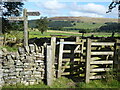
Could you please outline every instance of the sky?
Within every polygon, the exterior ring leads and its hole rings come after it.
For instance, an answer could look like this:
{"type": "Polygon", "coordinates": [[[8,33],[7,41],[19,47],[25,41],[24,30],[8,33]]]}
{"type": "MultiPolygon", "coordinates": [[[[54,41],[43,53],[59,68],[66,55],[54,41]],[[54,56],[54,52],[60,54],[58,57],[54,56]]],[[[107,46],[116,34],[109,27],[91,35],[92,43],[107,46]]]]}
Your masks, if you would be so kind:
{"type": "Polygon", "coordinates": [[[51,17],[68,16],[77,16],[75,17],[82,16],[89,17],[106,18],[118,18],[118,12],[117,7],[112,10],[112,12],[108,13],[105,12],[109,10],[108,9],[109,4],[113,1],[111,0],[26,0],[28,1],[24,2],[24,8],[27,8],[29,12],[30,11],[38,11],[42,14],[39,16],[29,16],[29,19],[36,19],[42,17],[51,17]]]}

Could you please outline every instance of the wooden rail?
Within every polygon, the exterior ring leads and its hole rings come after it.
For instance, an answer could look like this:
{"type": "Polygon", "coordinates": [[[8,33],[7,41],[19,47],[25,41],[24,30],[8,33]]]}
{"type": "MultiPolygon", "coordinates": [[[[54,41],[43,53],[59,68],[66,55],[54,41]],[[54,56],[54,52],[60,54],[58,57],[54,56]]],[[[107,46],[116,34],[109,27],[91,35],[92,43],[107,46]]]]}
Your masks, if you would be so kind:
{"type": "Polygon", "coordinates": [[[114,52],[108,51],[104,52],[91,52],[91,55],[114,55],[114,52]]]}
{"type": "Polygon", "coordinates": [[[111,46],[112,44],[112,46],[116,43],[114,42],[92,42],[91,45],[99,46],[102,45],[107,46],[111,46]]]}
{"type": "Polygon", "coordinates": [[[113,60],[109,61],[110,60],[107,61],[103,60],[101,61],[93,61],[89,63],[92,64],[113,64],[113,60]]]}

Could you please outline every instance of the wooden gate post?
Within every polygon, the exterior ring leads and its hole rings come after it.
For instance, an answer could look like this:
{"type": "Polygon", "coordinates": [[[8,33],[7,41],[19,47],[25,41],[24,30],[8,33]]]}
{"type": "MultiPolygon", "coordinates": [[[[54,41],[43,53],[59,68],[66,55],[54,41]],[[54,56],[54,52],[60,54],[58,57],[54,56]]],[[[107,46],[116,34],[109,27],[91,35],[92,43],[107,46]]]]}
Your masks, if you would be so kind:
{"type": "Polygon", "coordinates": [[[86,83],[90,83],[89,82],[90,78],[89,80],[90,76],[90,66],[91,54],[91,39],[88,38],[87,40],[86,53],[86,67],[85,80],[86,83]]]}
{"type": "MultiPolygon", "coordinates": [[[[61,77],[62,70],[61,72],[62,63],[63,53],[64,44],[60,43],[59,52],[58,67],[58,69],[57,78],[61,77]]],[[[64,42],[64,39],[60,39],[60,42],[64,42]]]]}
{"type": "MultiPolygon", "coordinates": [[[[54,67],[55,61],[55,56],[56,44],[56,37],[51,37],[51,42],[52,54],[51,58],[52,56],[52,62],[53,60],[52,64],[53,66],[52,65],[53,71],[54,72],[55,72],[55,65],[54,67]]],[[[54,73],[52,74],[55,76],[54,74],[56,73],[54,73]]]]}
{"type": "Polygon", "coordinates": [[[115,69],[117,73],[117,77],[119,81],[120,79],[120,40],[118,38],[116,41],[115,48],[114,61],[114,69],[115,69]]]}
{"type": "Polygon", "coordinates": [[[47,78],[47,85],[50,85],[48,86],[52,85],[53,81],[53,77],[52,66],[52,56],[51,58],[52,54],[52,51],[51,46],[47,46],[47,51],[46,62],[47,66],[46,64],[47,68],[46,66],[47,78]]]}
{"type": "Polygon", "coordinates": [[[76,38],[76,42],[79,42],[80,38],[78,35],[76,38]]]}
{"type": "Polygon", "coordinates": [[[0,36],[0,46],[3,46],[4,38],[3,36],[0,36]]]}

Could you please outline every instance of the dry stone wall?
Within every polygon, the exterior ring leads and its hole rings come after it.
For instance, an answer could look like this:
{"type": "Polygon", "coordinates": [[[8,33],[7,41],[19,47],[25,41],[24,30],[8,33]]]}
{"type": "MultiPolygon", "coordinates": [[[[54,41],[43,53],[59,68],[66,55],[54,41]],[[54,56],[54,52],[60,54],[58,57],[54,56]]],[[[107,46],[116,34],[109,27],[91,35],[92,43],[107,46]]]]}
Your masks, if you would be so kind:
{"type": "Polygon", "coordinates": [[[2,64],[2,51],[0,51],[0,90],[3,85],[4,85],[4,81],[2,77],[3,77],[3,73],[2,64]]]}
{"type": "Polygon", "coordinates": [[[26,85],[31,85],[40,83],[44,78],[45,72],[44,51],[44,47],[39,47],[33,44],[30,44],[30,45],[23,48],[24,47],[19,47],[18,52],[14,53],[6,53],[6,50],[2,50],[1,52],[0,67],[0,85],[6,84],[9,85],[13,85],[18,83],[18,84],[20,83],[26,85]]]}

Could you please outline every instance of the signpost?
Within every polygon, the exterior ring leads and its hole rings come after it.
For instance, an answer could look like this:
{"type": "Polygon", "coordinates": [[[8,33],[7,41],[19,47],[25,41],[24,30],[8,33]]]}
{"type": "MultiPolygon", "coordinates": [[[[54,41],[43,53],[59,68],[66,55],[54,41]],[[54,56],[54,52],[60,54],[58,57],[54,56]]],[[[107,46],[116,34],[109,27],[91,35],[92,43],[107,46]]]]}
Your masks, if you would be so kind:
{"type": "Polygon", "coordinates": [[[27,15],[30,16],[39,16],[41,14],[38,12],[27,12],[27,15]]]}
{"type": "Polygon", "coordinates": [[[27,12],[27,9],[24,9],[23,12],[23,17],[9,17],[8,20],[15,21],[24,21],[24,46],[28,46],[28,16],[39,16],[41,14],[38,12],[27,12]]]}
{"type": "Polygon", "coordinates": [[[22,17],[9,17],[8,20],[17,21],[24,21],[24,18],[22,17]]]}

